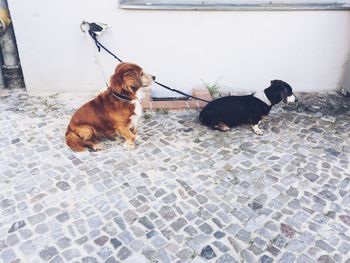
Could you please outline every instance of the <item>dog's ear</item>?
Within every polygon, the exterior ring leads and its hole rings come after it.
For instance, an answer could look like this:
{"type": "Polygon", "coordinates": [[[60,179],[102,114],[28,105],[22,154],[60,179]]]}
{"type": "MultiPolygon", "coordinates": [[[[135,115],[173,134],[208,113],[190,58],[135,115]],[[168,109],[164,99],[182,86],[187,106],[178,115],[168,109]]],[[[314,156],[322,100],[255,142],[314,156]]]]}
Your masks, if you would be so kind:
{"type": "Polygon", "coordinates": [[[123,62],[119,63],[115,69],[115,73],[118,74],[119,74],[119,73],[122,69],[125,65],[126,66],[127,63],[123,62]]]}
{"type": "Polygon", "coordinates": [[[115,70],[113,75],[111,76],[110,81],[110,86],[113,88],[121,87],[123,83],[123,73],[122,73],[126,65],[127,64],[123,62],[119,64],[118,64],[115,70]]]}
{"type": "Polygon", "coordinates": [[[271,86],[278,94],[276,100],[281,101],[283,101],[285,104],[287,101],[288,92],[287,89],[285,87],[286,83],[280,80],[276,79],[271,81],[271,86]],[[278,89],[281,92],[277,92],[278,89]],[[279,99],[278,97],[279,95],[280,97],[279,99]]]}
{"type": "Polygon", "coordinates": [[[116,91],[121,87],[122,81],[122,80],[117,74],[113,74],[110,78],[109,85],[112,89],[112,90],[116,91]]]}
{"type": "Polygon", "coordinates": [[[285,83],[283,81],[276,79],[275,80],[271,80],[271,86],[279,85],[283,85],[285,83]]]}
{"type": "Polygon", "coordinates": [[[287,96],[288,98],[287,90],[284,88],[282,88],[281,94],[281,98],[284,103],[287,103],[287,96]]]}
{"type": "Polygon", "coordinates": [[[122,86],[127,92],[132,93],[136,93],[137,90],[142,87],[142,82],[141,80],[134,71],[127,71],[122,77],[122,86]]]}

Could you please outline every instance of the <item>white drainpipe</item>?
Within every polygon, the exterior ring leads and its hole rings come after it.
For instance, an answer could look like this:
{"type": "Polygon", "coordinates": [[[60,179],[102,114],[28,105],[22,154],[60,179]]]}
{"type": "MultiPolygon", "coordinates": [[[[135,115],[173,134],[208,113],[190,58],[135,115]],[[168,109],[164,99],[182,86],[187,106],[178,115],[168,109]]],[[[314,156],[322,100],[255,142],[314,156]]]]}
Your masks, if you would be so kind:
{"type": "MultiPolygon", "coordinates": [[[[10,89],[15,88],[25,88],[22,71],[20,64],[16,42],[13,27],[11,22],[9,13],[8,9],[7,0],[0,0],[0,44],[2,56],[2,65],[1,70],[3,77],[3,84],[6,84],[6,88],[10,89]]],[[[1,76],[0,78],[0,86],[1,84],[1,76]]]]}

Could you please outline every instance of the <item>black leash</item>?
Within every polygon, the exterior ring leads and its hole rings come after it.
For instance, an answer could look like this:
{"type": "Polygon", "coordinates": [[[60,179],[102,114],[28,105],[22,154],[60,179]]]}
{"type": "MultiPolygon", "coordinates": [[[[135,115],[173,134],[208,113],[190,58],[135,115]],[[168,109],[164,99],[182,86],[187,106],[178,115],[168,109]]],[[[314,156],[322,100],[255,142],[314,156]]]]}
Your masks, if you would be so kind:
{"type": "MultiPolygon", "coordinates": [[[[81,29],[84,33],[85,32],[82,27],[84,24],[88,24],[89,26],[88,32],[91,37],[94,41],[97,48],[98,52],[100,52],[101,48],[120,62],[124,62],[121,59],[108,49],[97,39],[97,35],[96,32],[100,32],[103,31],[103,28],[97,24],[92,22],[92,23],[87,22],[83,21],[81,25],[81,29]]],[[[155,81],[154,82],[160,86],[173,92],[175,92],[190,98],[198,100],[205,102],[211,102],[185,93],[176,89],[171,88],[159,82],[155,81]]]]}
{"type": "Polygon", "coordinates": [[[156,81],[154,81],[155,83],[164,88],[169,90],[183,95],[189,97],[193,99],[199,100],[205,102],[211,102],[197,97],[195,97],[193,96],[180,91],[175,89],[173,89],[167,86],[156,81]]]}

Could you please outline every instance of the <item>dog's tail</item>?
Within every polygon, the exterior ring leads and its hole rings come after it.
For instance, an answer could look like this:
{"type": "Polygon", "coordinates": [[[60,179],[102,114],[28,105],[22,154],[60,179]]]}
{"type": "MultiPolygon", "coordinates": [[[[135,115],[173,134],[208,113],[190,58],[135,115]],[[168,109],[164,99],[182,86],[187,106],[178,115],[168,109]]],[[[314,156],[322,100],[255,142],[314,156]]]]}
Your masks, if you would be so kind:
{"type": "Polygon", "coordinates": [[[80,152],[85,151],[87,146],[85,141],[80,138],[77,134],[68,127],[65,135],[66,143],[73,151],[80,152]]]}

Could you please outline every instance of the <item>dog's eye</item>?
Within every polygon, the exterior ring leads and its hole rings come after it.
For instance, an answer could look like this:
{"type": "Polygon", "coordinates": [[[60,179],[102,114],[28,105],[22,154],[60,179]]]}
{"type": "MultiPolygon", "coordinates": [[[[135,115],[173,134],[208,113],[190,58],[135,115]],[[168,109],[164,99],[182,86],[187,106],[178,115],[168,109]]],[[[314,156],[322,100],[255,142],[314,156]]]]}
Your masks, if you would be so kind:
{"type": "Polygon", "coordinates": [[[143,74],[145,73],[141,72],[141,76],[145,75],[143,74]]]}

